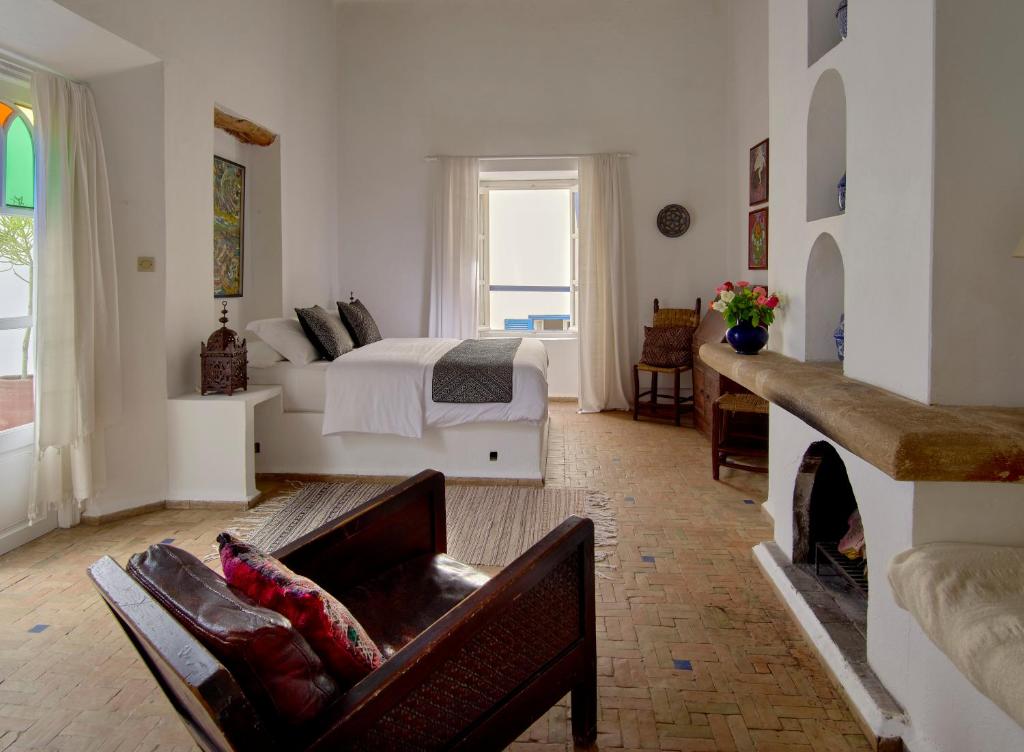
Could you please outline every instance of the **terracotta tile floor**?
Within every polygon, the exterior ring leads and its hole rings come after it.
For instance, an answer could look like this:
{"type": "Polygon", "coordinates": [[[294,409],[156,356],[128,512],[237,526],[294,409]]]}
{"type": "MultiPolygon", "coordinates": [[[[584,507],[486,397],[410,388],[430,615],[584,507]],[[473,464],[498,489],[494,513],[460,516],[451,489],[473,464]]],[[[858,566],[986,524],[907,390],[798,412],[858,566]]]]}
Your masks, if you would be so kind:
{"type": "MultiPolygon", "coordinates": [[[[598,748],[605,750],[864,750],[870,747],[814,654],[751,559],[750,547],[772,532],[757,504],[766,494],[765,476],[723,470],[723,482],[711,482],[708,444],[692,429],[632,420],[624,414],[577,415],[572,404],[554,402],[548,481],[551,485],[587,487],[607,492],[617,504],[620,524],[618,545],[597,578],[600,712],[598,748]]],[[[165,510],[102,526],[57,531],[0,558],[0,750],[191,750],[191,739],[87,581],[84,567],[107,552],[123,563],[129,554],[166,538],[195,553],[206,553],[213,538],[237,513],[190,510],[165,510]]],[[[524,750],[572,749],[564,701],[528,730],[513,747],[524,750]]]]}

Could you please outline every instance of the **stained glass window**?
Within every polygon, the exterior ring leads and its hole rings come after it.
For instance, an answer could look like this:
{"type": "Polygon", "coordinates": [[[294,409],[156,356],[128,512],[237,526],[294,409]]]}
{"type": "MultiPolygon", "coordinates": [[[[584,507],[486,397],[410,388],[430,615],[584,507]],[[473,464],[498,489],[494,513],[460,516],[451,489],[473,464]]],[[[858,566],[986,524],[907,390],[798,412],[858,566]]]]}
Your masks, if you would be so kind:
{"type": "Polygon", "coordinates": [[[33,401],[34,323],[32,302],[34,239],[34,156],[31,108],[9,101],[0,103],[0,373],[6,394],[0,401],[0,433],[32,422],[34,413],[33,401]]]}
{"type": "Polygon", "coordinates": [[[23,118],[12,114],[8,116],[9,122],[6,127],[4,163],[4,202],[8,207],[29,208],[34,207],[34,162],[32,137],[28,126],[23,118]]]}

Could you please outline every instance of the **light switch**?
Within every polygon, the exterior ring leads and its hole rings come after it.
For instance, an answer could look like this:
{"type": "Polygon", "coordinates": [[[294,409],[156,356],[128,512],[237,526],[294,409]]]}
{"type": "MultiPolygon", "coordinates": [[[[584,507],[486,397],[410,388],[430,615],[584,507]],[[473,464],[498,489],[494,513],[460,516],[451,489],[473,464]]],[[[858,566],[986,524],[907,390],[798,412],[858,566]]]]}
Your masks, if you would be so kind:
{"type": "Polygon", "coordinates": [[[154,257],[139,256],[137,259],[137,271],[142,272],[151,272],[155,271],[155,261],[154,257]]]}

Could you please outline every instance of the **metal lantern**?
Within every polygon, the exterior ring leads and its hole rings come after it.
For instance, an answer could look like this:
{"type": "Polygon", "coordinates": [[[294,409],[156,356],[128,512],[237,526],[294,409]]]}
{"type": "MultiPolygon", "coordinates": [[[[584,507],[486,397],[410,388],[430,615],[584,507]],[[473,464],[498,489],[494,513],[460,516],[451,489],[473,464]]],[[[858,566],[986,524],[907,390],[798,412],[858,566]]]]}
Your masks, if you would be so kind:
{"type": "Polygon", "coordinates": [[[230,396],[237,390],[247,390],[247,348],[245,339],[238,340],[236,332],[228,328],[227,303],[224,302],[219,321],[223,325],[213,332],[205,343],[201,343],[201,393],[223,393],[230,396]]]}

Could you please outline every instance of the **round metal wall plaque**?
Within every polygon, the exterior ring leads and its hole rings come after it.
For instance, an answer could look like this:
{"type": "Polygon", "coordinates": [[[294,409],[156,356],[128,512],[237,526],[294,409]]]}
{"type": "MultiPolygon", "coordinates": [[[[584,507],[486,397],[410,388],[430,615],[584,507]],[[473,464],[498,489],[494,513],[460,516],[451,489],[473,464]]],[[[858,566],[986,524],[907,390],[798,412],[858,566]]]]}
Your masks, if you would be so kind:
{"type": "Polygon", "coordinates": [[[691,219],[688,210],[679,204],[669,204],[662,209],[658,214],[657,219],[657,226],[660,232],[667,237],[674,238],[679,237],[686,233],[690,226],[691,219]]]}

